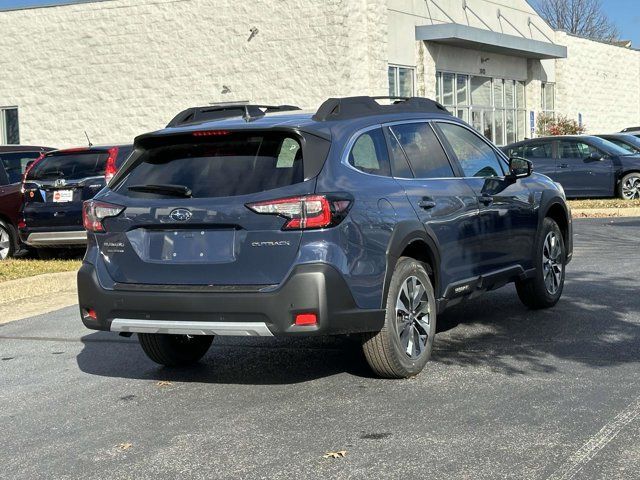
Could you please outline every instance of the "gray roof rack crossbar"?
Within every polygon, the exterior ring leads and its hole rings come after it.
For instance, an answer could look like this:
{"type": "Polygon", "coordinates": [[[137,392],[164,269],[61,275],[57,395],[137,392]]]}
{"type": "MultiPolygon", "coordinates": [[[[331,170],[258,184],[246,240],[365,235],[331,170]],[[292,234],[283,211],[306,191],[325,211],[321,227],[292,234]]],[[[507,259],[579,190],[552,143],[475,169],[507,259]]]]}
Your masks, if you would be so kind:
{"type": "Polygon", "coordinates": [[[267,113],[300,110],[299,107],[291,105],[263,105],[241,104],[221,104],[212,106],[196,107],[189,108],[181,112],[172,119],[167,126],[167,128],[175,127],[198,123],[206,121],[213,121],[236,117],[243,117],[247,122],[263,116],[267,113]]]}
{"type": "Polygon", "coordinates": [[[323,103],[313,117],[314,120],[318,121],[341,120],[374,115],[400,113],[431,113],[450,114],[446,108],[437,102],[427,98],[419,97],[355,96],[357,97],[330,98],[323,103]],[[376,101],[381,99],[390,100],[394,103],[387,105],[381,104],[376,101]]]}

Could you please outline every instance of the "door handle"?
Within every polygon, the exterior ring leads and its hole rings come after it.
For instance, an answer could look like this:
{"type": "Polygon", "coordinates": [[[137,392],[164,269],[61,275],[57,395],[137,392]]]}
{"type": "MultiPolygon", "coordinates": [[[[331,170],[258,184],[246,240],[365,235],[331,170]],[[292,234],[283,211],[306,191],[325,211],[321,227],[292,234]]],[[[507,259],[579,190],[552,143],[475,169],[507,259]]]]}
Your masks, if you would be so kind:
{"type": "Polygon", "coordinates": [[[494,202],[492,201],[494,200],[492,196],[485,194],[483,194],[478,198],[480,203],[481,203],[486,206],[487,206],[494,202]]]}
{"type": "Polygon", "coordinates": [[[418,206],[423,209],[428,210],[435,207],[436,203],[433,199],[428,197],[424,197],[421,201],[418,202],[418,206]]]}
{"type": "Polygon", "coordinates": [[[570,166],[566,163],[562,163],[564,164],[560,164],[559,167],[560,168],[567,168],[570,166]]]}

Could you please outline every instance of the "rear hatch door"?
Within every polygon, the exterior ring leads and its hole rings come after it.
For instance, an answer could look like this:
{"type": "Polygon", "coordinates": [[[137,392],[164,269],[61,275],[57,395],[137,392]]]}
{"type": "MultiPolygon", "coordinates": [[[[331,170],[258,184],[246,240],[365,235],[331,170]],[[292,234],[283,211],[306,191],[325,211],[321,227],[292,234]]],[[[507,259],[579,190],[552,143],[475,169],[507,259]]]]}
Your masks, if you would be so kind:
{"type": "Polygon", "coordinates": [[[158,140],[159,144],[136,149],[138,157],[129,162],[122,175],[98,200],[126,207],[120,215],[105,220],[106,233],[95,234],[107,269],[114,281],[125,284],[176,285],[259,286],[277,284],[283,280],[296,258],[302,234],[300,230],[283,230],[285,219],[276,215],[261,215],[246,207],[249,203],[314,193],[315,179],[305,179],[303,156],[306,143],[304,138],[293,132],[255,131],[220,132],[209,136],[187,136],[158,140]],[[170,188],[185,188],[185,194],[171,193],[170,188]],[[170,190],[162,191],[163,185],[170,190]]]}
{"type": "Polygon", "coordinates": [[[105,167],[109,152],[105,149],[75,149],[53,152],[46,155],[29,170],[24,183],[24,219],[29,227],[80,227],[82,223],[82,202],[92,198],[105,186],[105,167]]]}

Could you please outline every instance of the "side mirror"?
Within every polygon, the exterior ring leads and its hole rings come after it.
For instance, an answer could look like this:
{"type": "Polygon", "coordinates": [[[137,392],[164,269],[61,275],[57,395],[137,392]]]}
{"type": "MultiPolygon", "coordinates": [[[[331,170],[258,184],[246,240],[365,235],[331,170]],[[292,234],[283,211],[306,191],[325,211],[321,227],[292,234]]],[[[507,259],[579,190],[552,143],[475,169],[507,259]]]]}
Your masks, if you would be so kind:
{"type": "Polygon", "coordinates": [[[593,151],[595,152],[591,152],[588,158],[591,160],[596,161],[600,161],[604,158],[603,157],[600,153],[593,151]]]}
{"type": "Polygon", "coordinates": [[[514,179],[527,177],[531,175],[533,171],[533,167],[532,162],[523,158],[519,157],[509,157],[509,176],[514,179]]]}

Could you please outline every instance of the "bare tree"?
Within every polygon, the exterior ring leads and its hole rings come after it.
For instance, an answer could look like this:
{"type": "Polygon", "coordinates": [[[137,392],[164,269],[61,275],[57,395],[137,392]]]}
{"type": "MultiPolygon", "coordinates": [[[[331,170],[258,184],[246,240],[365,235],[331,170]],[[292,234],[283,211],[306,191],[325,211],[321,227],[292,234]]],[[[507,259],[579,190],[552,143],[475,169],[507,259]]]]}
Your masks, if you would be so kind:
{"type": "Polygon", "coordinates": [[[615,24],[610,20],[604,11],[600,0],[533,0],[534,7],[545,21],[553,28],[565,31],[569,33],[597,40],[601,40],[611,42],[619,39],[619,31],[615,24]]]}

